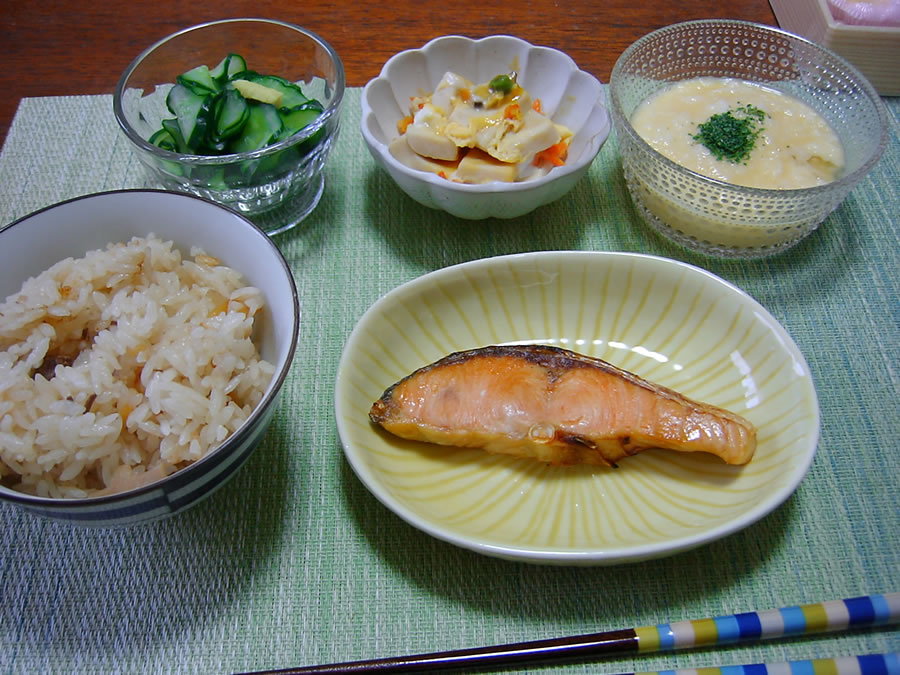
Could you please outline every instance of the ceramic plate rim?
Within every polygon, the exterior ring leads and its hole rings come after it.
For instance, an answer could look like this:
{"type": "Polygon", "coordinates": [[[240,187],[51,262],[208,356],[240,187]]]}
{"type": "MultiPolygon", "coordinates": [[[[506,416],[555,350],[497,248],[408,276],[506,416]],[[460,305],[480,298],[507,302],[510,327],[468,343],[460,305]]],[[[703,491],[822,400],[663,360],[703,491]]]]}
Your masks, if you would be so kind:
{"type": "Polygon", "coordinates": [[[405,522],[437,539],[465,549],[498,558],[542,564],[581,565],[607,565],[634,562],[672,555],[710,543],[741,530],[769,515],[793,494],[808,472],[816,453],[821,427],[821,414],[814,384],[806,359],[788,332],[774,316],[745,291],[707,270],[685,262],[649,254],[605,251],[539,251],[495,256],[456,264],[429,272],[400,284],[378,298],[360,317],[346,341],[340,359],[335,382],[335,420],[344,455],[357,477],[375,498],[405,522]],[[802,367],[809,385],[810,404],[814,413],[808,443],[789,480],[744,514],[693,535],[608,551],[602,549],[561,551],[497,544],[475,539],[443,527],[398,501],[381,484],[351,442],[345,423],[343,395],[345,375],[354,349],[368,322],[396,299],[444,278],[456,275],[461,271],[525,260],[556,257],[594,258],[599,261],[618,258],[647,261],[651,264],[671,265],[701,276],[724,292],[734,294],[750,305],[802,367]]]}

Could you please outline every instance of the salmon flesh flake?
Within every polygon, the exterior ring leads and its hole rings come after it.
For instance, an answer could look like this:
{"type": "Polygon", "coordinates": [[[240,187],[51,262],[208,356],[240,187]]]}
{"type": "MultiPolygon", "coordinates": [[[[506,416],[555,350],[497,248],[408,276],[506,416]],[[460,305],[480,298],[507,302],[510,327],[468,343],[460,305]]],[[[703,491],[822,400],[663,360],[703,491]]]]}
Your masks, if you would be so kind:
{"type": "Polygon", "coordinates": [[[740,415],[718,407],[689,399],[678,392],[643,379],[602,360],[557,347],[542,345],[488,346],[457,352],[419,369],[388,388],[370,409],[370,420],[398,437],[449,446],[480,448],[490,452],[530,458],[556,465],[583,464],[613,466],[620,460],[650,448],[710,453],[735,466],[748,463],[756,449],[756,428],[740,415]]]}

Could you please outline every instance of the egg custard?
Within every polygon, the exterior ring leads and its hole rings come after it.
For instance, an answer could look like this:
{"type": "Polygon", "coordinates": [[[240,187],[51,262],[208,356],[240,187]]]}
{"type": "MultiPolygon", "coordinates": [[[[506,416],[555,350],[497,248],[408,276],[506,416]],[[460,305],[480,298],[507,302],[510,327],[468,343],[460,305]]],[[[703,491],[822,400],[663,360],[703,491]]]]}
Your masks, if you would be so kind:
{"type": "Polygon", "coordinates": [[[735,78],[699,77],[677,83],[651,96],[639,105],[630,119],[635,131],[659,152],[678,164],[703,175],[734,184],[765,189],[799,189],[825,184],[836,179],[844,165],[843,148],[836,134],[823,117],[802,101],[778,90],[735,78]]]}
{"type": "Polygon", "coordinates": [[[564,164],[572,132],[564,126],[555,123],[543,113],[539,99],[534,99],[517,82],[515,73],[498,75],[487,82],[476,85],[458,74],[447,72],[432,93],[411,98],[409,115],[398,122],[399,136],[390,143],[390,150],[394,157],[411,168],[431,172],[460,183],[516,182],[540,177],[554,167],[564,164]]]}

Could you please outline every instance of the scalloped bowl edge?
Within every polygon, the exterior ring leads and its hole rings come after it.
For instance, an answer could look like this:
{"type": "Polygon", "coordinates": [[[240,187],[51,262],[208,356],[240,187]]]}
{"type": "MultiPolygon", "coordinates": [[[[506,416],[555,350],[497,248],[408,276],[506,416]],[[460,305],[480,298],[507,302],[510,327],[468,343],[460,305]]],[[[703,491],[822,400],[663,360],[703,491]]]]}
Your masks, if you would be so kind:
{"type": "Polygon", "coordinates": [[[580,69],[568,55],[551,47],[535,46],[514,36],[498,35],[477,39],[451,35],[433,39],[420,48],[401,51],[390,58],[383,66],[380,75],[366,84],[361,97],[361,126],[363,137],[372,156],[408,196],[426,207],[446,211],[457,217],[471,219],[518,217],[563,196],[583,177],[606,141],[612,129],[611,116],[606,107],[603,86],[594,76],[580,69]],[[516,183],[460,184],[408,167],[391,156],[387,143],[396,136],[395,124],[404,114],[404,102],[412,95],[432,90],[453,59],[453,67],[472,80],[485,79],[495,73],[497,61],[518,67],[526,88],[541,100],[550,118],[571,128],[575,136],[570,147],[575,159],[537,179],[516,183]],[[589,103],[581,102],[571,91],[572,85],[588,92],[589,103]],[[527,69],[531,60],[542,63],[541,76],[527,69]],[[401,85],[392,85],[390,75],[406,74],[401,85]],[[569,77],[564,80],[554,73],[561,67],[568,68],[569,77]],[[531,85],[542,76],[548,84],[536,87],[531,85]],[[429,66],[429,56],[443,66],[429,66]]]}

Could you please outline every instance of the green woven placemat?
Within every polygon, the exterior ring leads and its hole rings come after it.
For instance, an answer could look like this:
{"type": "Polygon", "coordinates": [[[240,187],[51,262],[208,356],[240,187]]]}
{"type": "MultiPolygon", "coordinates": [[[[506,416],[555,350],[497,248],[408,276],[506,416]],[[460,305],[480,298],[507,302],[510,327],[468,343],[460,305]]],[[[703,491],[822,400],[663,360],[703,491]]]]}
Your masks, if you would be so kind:
{"type": "MultiPolygon", "coordinates": [[[[900,464],[898,252],[899,99],[890,99],[891,145],[879,165],[817,232],[789,253],[760,261],[720,261],[694,255],[657,237],[639,222],[624,187],[613,137],[607,142],[585,179],[566,198],[513,221],[468,222],[426,209],[403,195],[369,157],[359,132],[359,88],[347,93],[341,136],[326,170],[326,190],[319,207],[297,230],[276,237],[296,277],[303,313],[299,350],[272,428],[246,467],[214,497],[175,519],[127,530],[87,530],[36,518],[8,505],[0,505],[0,672],[213,672],[280,667],[535,639],[892,591],[900,589],[900,464]],[[549,249],[635,250],[697,263],[751,293],[784,325],[807,357],[820,399],[822,434],[814,465],[794,496],[764,520],[716,543],[669,558],[608,568],[543,567],[488,558],[436,540],[403,523],[366,491],[343,459],[333,420],[334,375],[344,342],[364,310],[388,290],[433,269],[490,255],[549,249]]],[[[93,191],[144,186],[145,176],[113,121],[110,96],[23,99],[0,157],[0,224],[57,201],[93,191]]],[[[617,659],[607,664],[559,666],[558,671],[615,672],[900,651],[900,631],[882,630],[711,651],[617,659]]]]}

